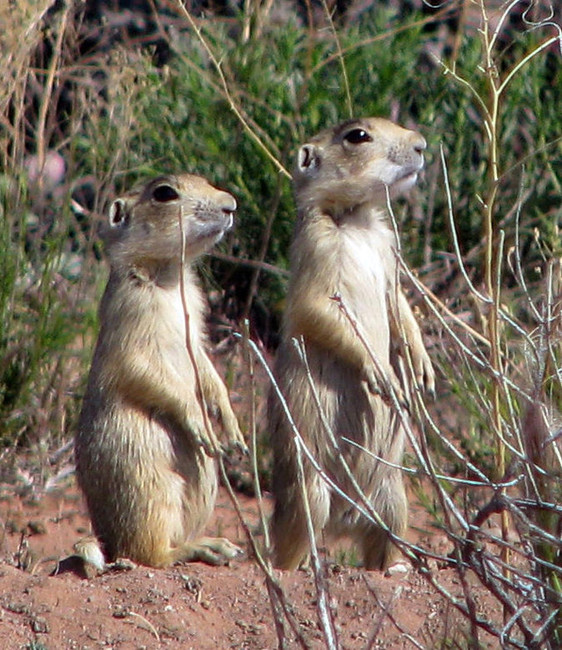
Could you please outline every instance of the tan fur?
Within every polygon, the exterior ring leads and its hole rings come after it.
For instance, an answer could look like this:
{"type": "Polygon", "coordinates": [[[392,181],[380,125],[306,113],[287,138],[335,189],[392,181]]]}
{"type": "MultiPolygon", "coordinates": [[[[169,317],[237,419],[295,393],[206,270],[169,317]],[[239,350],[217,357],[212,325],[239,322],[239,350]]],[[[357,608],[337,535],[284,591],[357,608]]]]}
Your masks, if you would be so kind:
{"type": "MultiPolygon", "coordinates": [[[[341,450],[358,483],[391,531],[403,536],[407,525],[407,502],[401,473],[340,440],[344,435],[393,464],[402,462],[404,435],[399,418],[387,401],[389,383],[403,393],[393,368],[397,366],[398,338],[403,332],[411,354],[418,383],[433,391],[434,375],[417,323],[397,282],[396,242],[386,214],[387,187],[391,197],[413,186],[423,165],[424,137],[380,118],[353,120],[323,131],[300,148],[294,178],[298,217],[291,252],[291,276],[281,344],[277,354],[275,374],[301,435],[328,475],[352,498],[358,498],[322,423],[304,367],[295,350],[293,338],[303,337],[309,367],[327,423],[340,441],[341,450]],[[348,320],[330,297],[337,293],[356,321],[378,363],[374,362],[348,320]]],[[[269,401],[269,420],[274,457],[273,490],[276,501],[272,522],[275,565],[281,568],[295,568],[307,554],[308,542],[292,432],[278,399],[272,394],[269,401]]],[[[305,480],[315,532],[337,536],[350,533],[358,543],[367,569],[385,568],[394,558],[394,547],[382,529],[367,522],[355,509],[331,491],[309,463],[305,461],[305,480]]]]}
{"type": "Polygon", "coordinates": [[[217,409],[230,443],[245,444],[225,388],[205,350],[204,316],[205,302],[188,263],[210,248],[231,225],[237,201],[229,194],[217,189],[200,177],[187,174],[159,177],[117,199],[111,206],[106,244],[111,265],[110,277],[99,310],[100,329],[75,441],[78,482],[85,495],[93,526],[108,561],[121,556],[149,566],[161,567],[180,560],[201,559],[216,564],[240,552],[229,540],[196,539],[213,510],[217,489],[217,473],[214,461],[207,452],[219,444],[207,435],[196,391],[196,379],[186,346],[186,329],[180,289],[181,257],[180,213],[182,217],[186,264],[184,278],[191,344],[196,358],[206,404],[217,409]]]}

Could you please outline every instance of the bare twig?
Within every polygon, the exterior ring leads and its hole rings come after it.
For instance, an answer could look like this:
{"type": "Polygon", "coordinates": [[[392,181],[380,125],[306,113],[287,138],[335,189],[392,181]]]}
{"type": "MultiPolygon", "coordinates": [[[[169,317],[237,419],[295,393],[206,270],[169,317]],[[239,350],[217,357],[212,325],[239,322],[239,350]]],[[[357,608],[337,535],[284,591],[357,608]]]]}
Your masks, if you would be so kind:
{"type": "Polygon", "coordinates": [[[232,110],[240,122],[251,139],[256,143],[258,147],[275,166],[278,170],[288,178],[291,178],[291,174],[271,152],[248,123],[234,100],[230,90],[220,62],[217,58],[212,50],[210,45],[188,9],[182,0],[177,0],[180,9],[207,53],[219,76],[225,96],[232,110]]]}

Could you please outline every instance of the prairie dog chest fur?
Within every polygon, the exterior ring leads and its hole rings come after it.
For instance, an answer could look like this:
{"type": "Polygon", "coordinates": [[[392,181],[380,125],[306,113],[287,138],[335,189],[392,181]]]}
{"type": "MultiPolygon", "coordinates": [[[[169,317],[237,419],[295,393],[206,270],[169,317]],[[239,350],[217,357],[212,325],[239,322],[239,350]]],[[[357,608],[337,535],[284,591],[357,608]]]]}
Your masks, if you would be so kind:
{"type": "MultiPolygon", "coordinates": [[[[336,261],[344,271],[339,273],[337,290],[353,314],[363,322],[374,312],[386,311],[387,292],[392,290],[395,282],[396,266],[394,258],[395,246],[395,238],[383,219],[378,218],[366,228],[359,228],[352,224],[343,224],[338,228],[339,250],[336,261]]],[[[369,329],[364,334],[369,337],[369,329]]]]}
{"type": "MultiPolygon", "coordinates": [[[[160,363],[168,363],[183,375],[193,376],[186,346],[186,320],[182,299],[179,266],[175,283],[163,286],[160,279],[145,275],[138,267],[133,270],[113,271],[99,309],[100,333],[98,345],[102,349],[96,353],[92,370],[97,369],[98,362],[101,370],[114,373],[115,365],[108,351],[109,348],[143,346],[145,353],[153,353],[160,363]]],[[[183,279],[188,304],[190,341],[194,351],[204,347],[206,338],[204,322],[205,305],[196,279],[189,268],[184,268],[183,279]]]]}

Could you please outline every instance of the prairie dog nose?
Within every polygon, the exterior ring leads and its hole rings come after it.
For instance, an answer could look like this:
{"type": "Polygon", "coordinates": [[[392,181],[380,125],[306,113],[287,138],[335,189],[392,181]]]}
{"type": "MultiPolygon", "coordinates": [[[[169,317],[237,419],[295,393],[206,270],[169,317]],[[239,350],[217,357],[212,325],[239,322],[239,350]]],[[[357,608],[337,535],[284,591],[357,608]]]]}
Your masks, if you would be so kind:
{"type": "Polygon", "coordinates": [[[221,198],[221,208],[224,213],[228,215],[233,215],[237,208],[237,202],[235,198],[230,194],[226,192],[223,192],[221,198]]]}
{"type": "Polygon", "coordinates": [[[416,152],[420,154],[422,154],[425,149],[426,151],[427,145],[427,143],[424,137],[419,134],[416,133],[415,136],[413,143],[413,147],[416,152]]]}

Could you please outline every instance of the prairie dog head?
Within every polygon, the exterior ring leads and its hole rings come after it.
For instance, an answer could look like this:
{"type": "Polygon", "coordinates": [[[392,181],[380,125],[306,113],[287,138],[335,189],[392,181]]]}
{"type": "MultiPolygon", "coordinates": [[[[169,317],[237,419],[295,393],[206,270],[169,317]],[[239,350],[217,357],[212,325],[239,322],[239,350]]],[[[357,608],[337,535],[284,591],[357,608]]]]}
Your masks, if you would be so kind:
{"type": "Polygon", "coordinates": [[[182,250],[181,234],[183,229],[185,256],[187,260],[193,259],[212,247],[232,225],[237,202],[232,195],[213,186],[204,178],[189,174],[161,176],[135,188],[126,194],[114,200],[110,207],[108,227],[103,235],[113,261],[133,264],[143,260],[165,262],[180,259],[182,250]]]}
{"type": "Polygon", "coordinates": [[[294,178],[297,200],[300,206],[315,205],[328,212],[342,212],[365,203],[386,204],[386,187],[393,197],[413,187],[424,164],[423,152],[426,147],[426,140],[418,133],[401,127],[385,119],[379,118],[351,119],[334,127],[322,131],[299,148],[294,178]]]}

